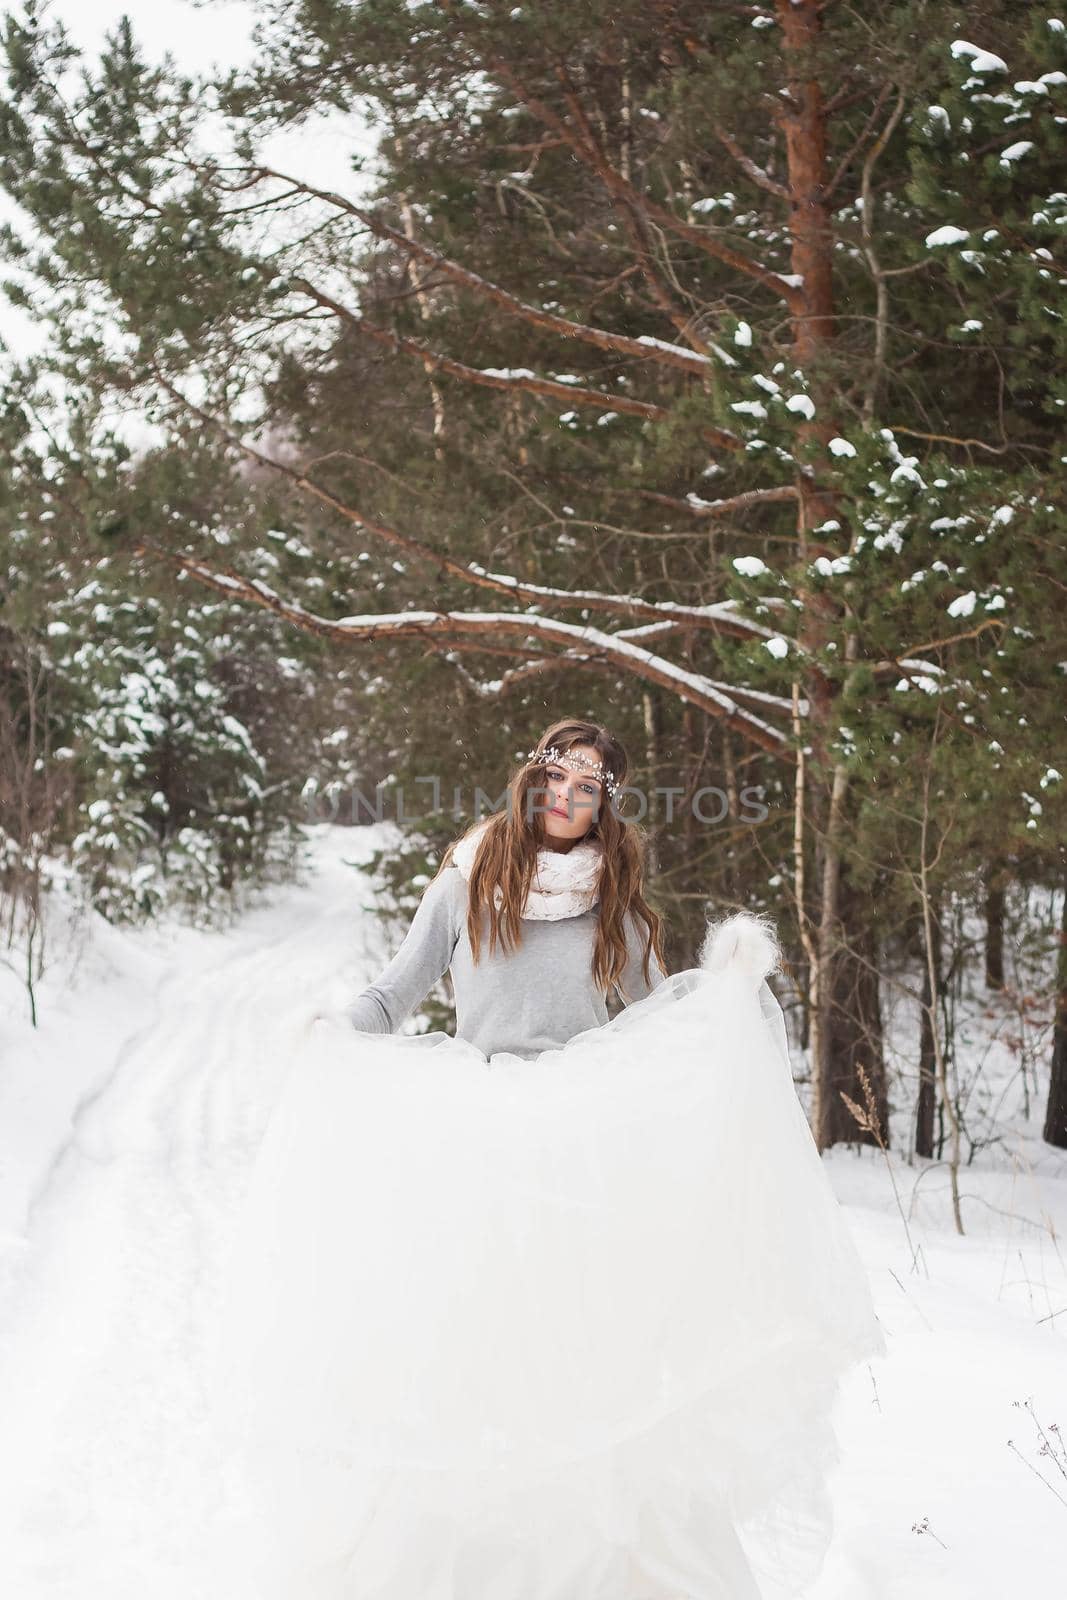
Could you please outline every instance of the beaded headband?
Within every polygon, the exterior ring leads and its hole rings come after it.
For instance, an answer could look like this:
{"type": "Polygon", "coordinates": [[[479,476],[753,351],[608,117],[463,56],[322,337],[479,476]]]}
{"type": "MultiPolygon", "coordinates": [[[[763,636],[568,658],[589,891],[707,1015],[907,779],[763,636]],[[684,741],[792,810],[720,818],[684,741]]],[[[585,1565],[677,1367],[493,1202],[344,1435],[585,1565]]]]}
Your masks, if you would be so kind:
{"type": "Polygon", "coordinates": [[[526,760],[545,764],[552,763],[562,765],[572,770],[600,780],[610,796],[614,797],[619,783],[602,761],[594,763],[570,750],[563,750],[554,745],[544,750],[533,750],[527,753],[526,760]]]}

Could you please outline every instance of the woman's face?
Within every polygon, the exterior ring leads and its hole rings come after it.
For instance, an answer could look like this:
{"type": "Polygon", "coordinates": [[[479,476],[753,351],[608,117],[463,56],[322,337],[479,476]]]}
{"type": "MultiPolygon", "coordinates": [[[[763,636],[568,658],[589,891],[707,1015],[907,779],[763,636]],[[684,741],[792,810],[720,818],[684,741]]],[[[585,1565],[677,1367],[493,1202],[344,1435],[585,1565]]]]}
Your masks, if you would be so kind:
{"type": "Polygon", "coordinates": [[[549,846],[565,847],[575,843],[587,833],[595,820],[605,795],[601,781],[586,770],[587,766],[595,768],[601,760],[598,750],[588,745],[576,745],[568,751],[566,764],[548,763],[544,769],[543,793],[536,797],[538,805],[546,808],[541,813],[549,846]]]}

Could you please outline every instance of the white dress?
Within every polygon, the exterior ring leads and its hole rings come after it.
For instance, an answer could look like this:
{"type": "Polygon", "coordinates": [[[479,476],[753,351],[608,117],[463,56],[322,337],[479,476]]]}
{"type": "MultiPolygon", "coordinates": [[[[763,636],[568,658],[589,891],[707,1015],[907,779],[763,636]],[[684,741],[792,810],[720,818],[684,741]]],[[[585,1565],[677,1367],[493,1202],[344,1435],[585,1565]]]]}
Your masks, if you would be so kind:
{"type": "Polygon", "coordinates": [[[319,1021],[287,1075],[234,1229],[226,1294],[211,1370],[218,1435],[260,1513],[239,1559],[272,1600],[787,1600],[818,1572],[832,1528],[823,1479],[837,1454],[830,1414],[839,1377],[855,1362],[885,1353],[865,1273],[795,1093],[783,1038],[760,1011],[774,948],[758,921],[742,915],[722,924],[701,965],[670,976],[610,1021],[532,1058],[482,1052],[447,1033],[369,1035],[319,1021]]]}

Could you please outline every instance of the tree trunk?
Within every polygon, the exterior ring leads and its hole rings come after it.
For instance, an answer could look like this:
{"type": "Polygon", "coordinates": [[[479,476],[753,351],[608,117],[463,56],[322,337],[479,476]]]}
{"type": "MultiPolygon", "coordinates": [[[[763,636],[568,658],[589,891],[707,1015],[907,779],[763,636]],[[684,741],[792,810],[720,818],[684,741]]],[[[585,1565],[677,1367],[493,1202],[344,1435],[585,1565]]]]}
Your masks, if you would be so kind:
{"type": "MultiPolygon", "coordinates": [[[[842,1096],[842,1091],[864,1107],[869,1099],[858,1074],[863,1065],[872,1089],[870,1111],[885,1138],[886,1104],[875,960],[868,918],[869,902],[849,892],[843,852],[849,776],[832,747],[838,689],[820,669],[830,637],[840,632],[840,611],[829,595],[804,594],[799,641],[811,667],[802,686],[810,709],[804,736],[809,747],[810,821],[818,840],[810,907],[798,905],[810,967],[808,1014],[813,1085],[813,1133],[820,1151],[838,1140],[873,1139],[875,1133],[858,1128],[842,1096]]],[[[802,564],[810,560],[809,531],[837,519],[845,553],[845,518],[833,482],[824,475],[828,439],[838,432],[836,390],[827,360],[836,339],[833,217],[826,196],[828,186],[826,108],[816,66],[822,7],[817,0],[776,0],[786,80],[775,114],[784,140],[790,202],[791,269],[803,287],[803,305],[792,326],[795,364],[806,374],[815,414],[797,427],[796,448],[806,467],[795,478],[798,498],[797,555],[802,564]]],[[[845,659],[855,660],[855,634],[846,637],[845,659]]],[[[801,831],[809,832],[809,817],[800,817],[801,831]]]]}
{"type": "Polygon", "coordinates": [[[1061,1148],[1067,1148],[1067,882],[1065,882],[1060,941],[1057,963],[1055,998],[1055,1014],[1050,1089],[1043,1134],[1044,1141],[1061,1148]]]}
{"type": "Polygon", "coordinates": [[[869,892],[858,889],[851,880],[845,861],[839,869],[837,925],[833,951],[828,960],[826,1039],[826,1091],[822,1096],[817,1140],[820,1149],[837,1142],[889,1143],[887,1094],[880,1004],[877,942],[871,917],[869,892]],[[866,1110],[874,1125],[871,1129],[858,1126],[847,1105],[845,1094],[866,1110]]]}
{"type": "Polygon", "coordinates": [[[916,1111],[915,1140],[916,1153],[927,1158],[933,1158],[935,1145],[936,1086],[937,1072],[934,1030],[939,1024],[939,1012],[941,997],[942,938],[937,906],[931,906],[931,918],[934,937],[932,955],[937,993],[931,991],[929,963],[925,958],[920,933],[919,948],[922,958],[923,984],[922,988],[919,1051],[919,1087],[916,1111]]]}
{"type": "Polygon", "coordinates": [[[987,871],[985,906],[985,981],[987,989],[996,990],[1002,989],[1004,984],[1004,938],[1005,880],[996,869],[990,867],[987,871]]]}
{"type": "MultiPolygon", "coordinates": [[[[651,792],[658,785],[660,762],[660,730],[657,699],[654,698],[651,688],[647,686],[642,691],[642,713],[645,737],[645,753],[646,771],[645,786],[646,792],[651,792]]],[[[660,855],[658,834],[655,823],[649,821],[647,866],[650,877],[654,879],[660,870],[660,855]]]]}

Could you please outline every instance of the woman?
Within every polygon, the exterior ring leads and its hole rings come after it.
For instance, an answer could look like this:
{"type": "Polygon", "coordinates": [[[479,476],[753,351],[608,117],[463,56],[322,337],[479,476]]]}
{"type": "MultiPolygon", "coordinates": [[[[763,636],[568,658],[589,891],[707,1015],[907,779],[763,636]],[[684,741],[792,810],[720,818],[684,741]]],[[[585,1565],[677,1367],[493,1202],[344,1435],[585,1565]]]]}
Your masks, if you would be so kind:
{"type": "Polygon", "coordinates": [[[339,1019],[319,1019],[289,1077],[263,1143],[233,1239],[227,1304],[214,1368],[219,1425],[263,1511],[259,1593],[298,1600],[785,1600],[818,1572],[831,1527],[823,1480],[836,1452],[829,1414],[839,1376],[856,1361],[885,1350],[864,1274],[794,1092],[781,1010],[766,980],[778,956],[772,931],[744,914],[707,929],[698,967],[666,976],[659,918],[642,895],[642,834],[612,804],[627,775],[624,750],[599,724],[565,720],[547,729],[509,784],[509,804],[450,846],[396,955],[339,1019]],[[400,1034],[401,1024],[447,969],[455,986],[456,1033],[400,1034]],[[609,1020],[606,999],[614,986],[624,1007],[609,1020]]]}

